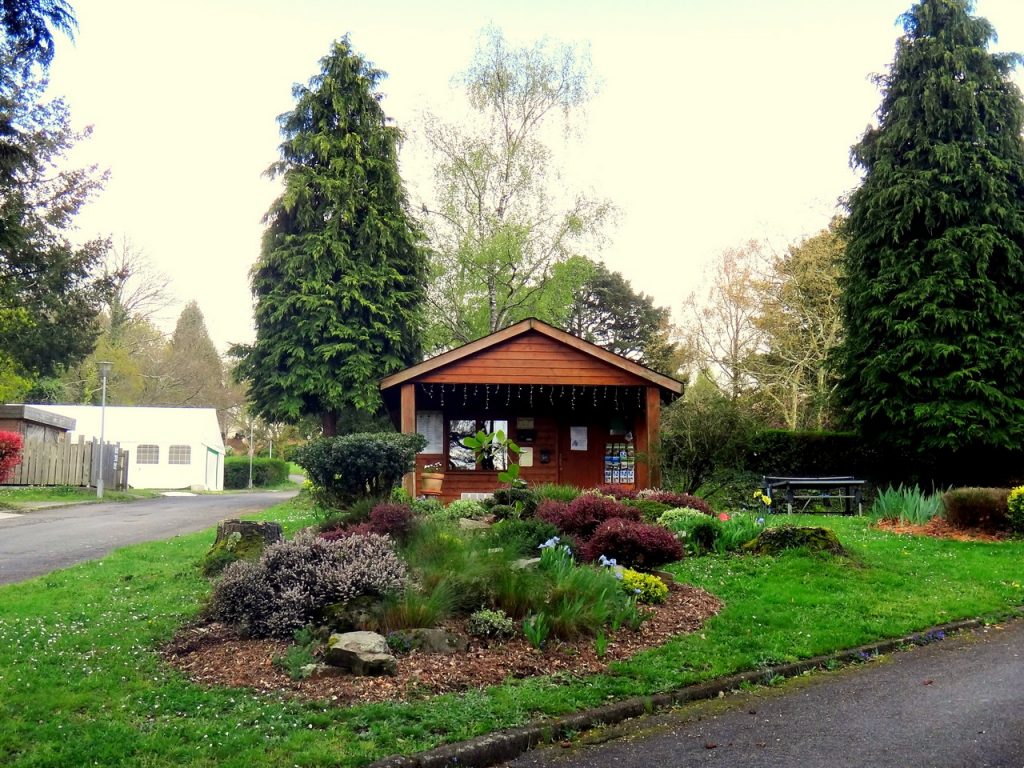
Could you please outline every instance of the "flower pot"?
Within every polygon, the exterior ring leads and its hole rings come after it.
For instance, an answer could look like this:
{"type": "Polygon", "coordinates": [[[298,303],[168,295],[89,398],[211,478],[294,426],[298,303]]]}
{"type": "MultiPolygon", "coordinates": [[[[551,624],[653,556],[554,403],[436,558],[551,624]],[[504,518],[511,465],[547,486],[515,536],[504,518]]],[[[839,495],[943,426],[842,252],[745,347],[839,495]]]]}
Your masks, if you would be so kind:
{"type": "Polygon", "coordinates": [[[424,472],[420,474],[420,480],[419,493],[426,495],[440,495],[442,488],[444,477],[444,473],[424,472]]]}

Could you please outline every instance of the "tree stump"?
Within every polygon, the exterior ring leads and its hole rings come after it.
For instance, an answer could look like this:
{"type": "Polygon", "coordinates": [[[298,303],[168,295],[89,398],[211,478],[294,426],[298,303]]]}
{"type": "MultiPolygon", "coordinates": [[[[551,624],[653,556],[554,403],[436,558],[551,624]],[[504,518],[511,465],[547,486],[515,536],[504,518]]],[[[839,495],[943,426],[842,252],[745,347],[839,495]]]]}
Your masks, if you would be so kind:
{"type": "Polygon", "coordinates": [[[244,521],[236,519],[222,520],[218,525],[215,541],[200,563],[203,574],[208,577],[218,576],[228,565],[238,560],[255,560],[259,558],[267,546],[284,539],[282,526],[275,522],[244,521]]]}
{"type": "Polygon", "coordinates": [[[271,522],[244,521],[236,519],[227,519],[218,523],[216,537],[213,548],[227,541],[234,533],[238,533],[241,541],[247,542],[257,538],[263,541],[263,548],[283,539],[283,529],[279,523],[271,522]]]}

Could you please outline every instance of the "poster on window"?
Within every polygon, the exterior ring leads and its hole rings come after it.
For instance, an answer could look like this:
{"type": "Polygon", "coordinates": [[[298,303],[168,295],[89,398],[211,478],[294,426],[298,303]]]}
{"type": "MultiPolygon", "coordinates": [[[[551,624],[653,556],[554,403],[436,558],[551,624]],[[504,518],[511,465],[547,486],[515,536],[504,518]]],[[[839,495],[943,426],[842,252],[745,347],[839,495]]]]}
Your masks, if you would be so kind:
{"type": "Polygon", "coordinates": [[[588,438],[586,426],[572,426],[570,429],[570,449],[573,451],[588,451],[588,438]]]}
{"type": "Polygon", "coordinates": [[[440,454],[444,452],[443,431],[443,413],[439,411],[418,411],[416,415],[416,431],[427,439],[427,443],[421,453],[430,454],[440,454]]]}

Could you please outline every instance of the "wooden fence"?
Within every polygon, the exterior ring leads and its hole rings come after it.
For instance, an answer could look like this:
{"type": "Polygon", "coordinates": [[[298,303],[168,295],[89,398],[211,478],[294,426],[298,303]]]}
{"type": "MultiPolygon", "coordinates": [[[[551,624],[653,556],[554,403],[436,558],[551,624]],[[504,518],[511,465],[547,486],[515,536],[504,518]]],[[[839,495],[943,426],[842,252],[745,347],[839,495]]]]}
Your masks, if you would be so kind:
{"type": "Polygon", "coordinates": [[[99,441],[85,441],[84,437],[79,437],[77,444],[64,439],[58,442],[45,442],[41,440],[27,440],[23,446],[21,463],[15,467],[13,475],[2,485],[38,485],[47,486],[62,485],[90,487],[95,486],[102,465],[104,487],[111,489],[126,489],[129,452],[120,450],[119,444],[105,443],[101,451],[99,441]]]}

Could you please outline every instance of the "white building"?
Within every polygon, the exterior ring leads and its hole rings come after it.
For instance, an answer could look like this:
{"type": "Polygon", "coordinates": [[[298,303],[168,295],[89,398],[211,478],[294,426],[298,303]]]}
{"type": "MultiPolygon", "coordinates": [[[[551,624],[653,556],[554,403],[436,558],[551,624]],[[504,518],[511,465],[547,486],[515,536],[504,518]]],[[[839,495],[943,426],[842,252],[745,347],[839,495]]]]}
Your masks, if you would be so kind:
{"type": "MultiPolygon", "coordinates": [[[[122,450],[129,451],[128,483],[130,487],[139,488],[223,490],[224,462],[225,451],[215,408],[199,408],[129,406],[106,406],[104,437],[107,442],[119,443],[122,450]]],[[[72,441],[83,435],[87,440],[100,438],[102,409],[98,406],[70,405],[37,405],[32,407],[76,419],[76,426],[67,436],[72,441]]]]}

